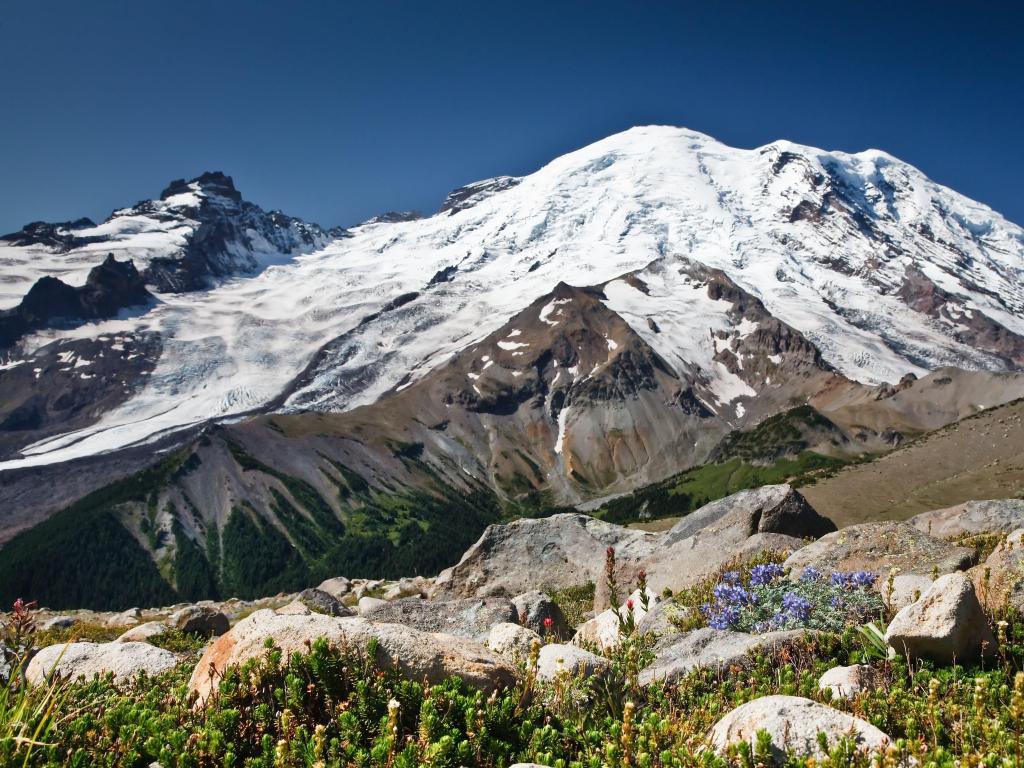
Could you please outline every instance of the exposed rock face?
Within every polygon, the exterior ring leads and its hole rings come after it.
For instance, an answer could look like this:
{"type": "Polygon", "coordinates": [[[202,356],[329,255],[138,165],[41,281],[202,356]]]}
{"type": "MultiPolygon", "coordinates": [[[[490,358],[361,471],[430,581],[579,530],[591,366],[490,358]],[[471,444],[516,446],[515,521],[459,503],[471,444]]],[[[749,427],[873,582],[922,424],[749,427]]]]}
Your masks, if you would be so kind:
{"type": "Polygon", "coordinates": [[[957,572],[940,577],[919,600],[898,612],[889,625],[884,639],[900,654],[906,654],[913,658],[925,658],[940,664],[949,664],[954,661],[965,662],[978,658],[982,653],[990,653],[996,650],[996,641],[988,624],[988,620],[977,598],[973,584],[967,575],[957,572]]]}
{"type": "Polygon", "coordinates": [[[560,607],[546,594],[537,590],[533,590],[514,597],[512,603],[518,614],[518,621],[524,626],[545,637],[566,638],[572,633],[568,623],[560,607]]]}
{"type": "Polygon", "coordinates": [[[372,637],[378,640],[376,662],[383,667],[396,668],[407,678],[435,683],[457,674],[468,685],[489,691],[514,682],[514,670],[504,659],[479,645],[463,638],[437,633],[424,632],[397,624],[375,624],[359,617],[338,618],[317,614],[305,616],[283,616],[268,610],[260,610],[242,620],[209,647],[196,667],[189,687],[204,701],[214,687],[209,674],[211,666],[218,671],[264,654],[266,640],[271,639],[286,654],[306,650],[306,643],[322,638],[339,647],[363,650],[372,637]]]}
{"type": "Polygon", "coordinates": [[[929,577],[936,568],[940,574],[966,569],[973,563],[974,551],[929,536],[907,523],[879,522],[851,526],[827,535],[797,551],[787,559],[785,566],[792,569],[793,578],[799,577],[805,567],[812,566],[826,574],[833,570],[844,571],[867,570],[880,576],[874,587],[881,589],[891,569],[896,568],[899,573],[913,573],[929,577]]]}
{"type": "Polygon", "coordinates": [[[741,665],[747,664],[749,655],[758,651],[774,651],[787,646],[802,643],[810,633],[804,630],[794,630],[770,632],[759,635],[704,628],[664,638],[654,646],[655,660],[640,673],[639,682],[643,685],[661,681],[674,682],[696,668],[741,665]]]}
{"type": "Polygon", "coordinates": [[[77,642],[50,646],[42,649],[33,658],[26,669],[26,677],[32,684],[40,684],[55,672],[64,678],[73,680],[82,677],[89,679],[96,675],[112,674],[118,682],[134,678],[139,672],[155,675],[173,667],[177,662],[176,656],[169,651],[142,642],[113,642],[108,643],[77,642]]]}
{"type": "Polygon", "coordinates": [[[815,511],[798,492],[786,485],[775,485],[738,493],[707,505],[685,517],[664,535],[653,552],[637,564],[646,569],[651,590],[658,593],[667,586],[674,590],[689,586],[710,574],[733,558],[750,556],[768,549],[793,549],[803,545],[802,537],[816,537],[835,530],[835,525],[815,511]]]}
{"type": "Polygon", "coordinates": [[[611,662],[604,657],[589,652],[573,645],[555,644],[546,644],[540,650],[537,667],[537,674],[540,679],[552,680],[562,675],[589,677],[602,673],[611,666],[611,662]]]}
{"type": "Polygon", "coordinates": [[[227,616],[211,606],[199,604],[185,607],[172,614],[167,621],[169,625],[183,632],[203,635],[209,637],[221,635],[228,631],[229,623],[227,616]]]}
{"type": "Polygon", "coordinates": [[[606,523],[581,514],[570,513],[539,519],[522,519],[506,525],[489,525],[479,541],[465,553],[457,565],[437,577],[435,592],[459,595],[516,595],[529,590],[557,589],[600,581],[607,547],[614,547],[618,556],[637,558],[652,551],[659,536],[606,523]]]}
{"type": "Polygon", "coordinates": [[[936,538],[951,538],[967,534],[1011,532],[1024,526],[1024,499],[1000,499],[993,500],[969,501],[953,507],[921,513],[911,518],[906,522],[936,538]]]}
{"type": "Polygon", "coordinates": [[[979,599],[991,610],[1009,606],[1019,611],[1024,609],[1024,528],[1013,531],[1003,542],[1001,542],[985,561],[969,571],[979,599]]]}
{"type": "Polygon", "coordinates": [[[147,304],[153,298],[146,289],[142,278],[131,261],[119,262],[110,253],[104,262],[91,270],[84,286],[75,288],[54,277],[44,276],[35,283],[18,306],[10,310],[0,311],[0,348],[11,346],[27,333],[45,328],[75,326],[87,320],[111,318],[124,308],[147,304]]]}
{"type": "Polygon", "coordinates": [[[439,212],[449,212],[453,214],[472,207],[482,201],[495,194],[518,185],[522,179],[517,177],[505,176],[500,176],[470,184],[456,189],[449,193],[442,205],[439,212]]]}
{"type": "Polygon", "coordinates": [[[414,597],[385,602],[369,610],[360,612],[362,616],[371,621],[397,623],[427,632],[440,632],[481,641],[485,641],[492,625],[503,623],[516,623],[518,618],[518,611],[510,600],[503,598],[470,598],[441,601],[429,601],[414,597]]]}
{"type": "Polygon", "coordinates": [[[715,724],[710,735],[712,746],[720,753],[724,753],[729,745],[745,742],[755,745],[757,731],[765,730],[772,736],[773,759],[781,762],[785,760],[787,751],[791,750],[799,757],[826,756],[818,742],[818,733],[824,733],[830,747],[841,738],[852,734],[859,750],[867,751],[884,750],[891,741],[888,735],[870,723],[832,708],[801,697],[774,695],[753,700],[733,710],[715,724]]]}

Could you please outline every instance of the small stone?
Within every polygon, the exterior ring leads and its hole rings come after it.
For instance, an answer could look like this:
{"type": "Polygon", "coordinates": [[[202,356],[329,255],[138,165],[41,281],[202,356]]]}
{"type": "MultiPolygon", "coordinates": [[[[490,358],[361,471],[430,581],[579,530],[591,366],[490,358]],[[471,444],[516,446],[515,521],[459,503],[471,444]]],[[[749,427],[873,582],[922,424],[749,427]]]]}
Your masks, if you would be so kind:
{"type": "Polygon", "coordinates": [[[149,642],[154,638],[167,633],[170,629],[167,625],[162,622],[155,621],[143,623],[129,629],[116,639],[116,642],[149,642]]]}
{"type": "Polygon", "coordinates": [[[589,677],[603,672],[611,666],[611,662],[607,659],[572,645],[562,644],[547,644],[540,649],[537,668],[537,674],[540,679],[552,680],[559,676],[566,673],[574,677],[578,676],[589,677]]]}
{"type": "Polygon", "coordinates": [[[553,637],[559,639],[568,638],[572,633],[567,621],[559,606],[544,592],[534,590],[515,596],[512,601],[522,625],[545,637],[553,637]]]}
{"type": "Polygon", "coordinates": [[[830,691],[834,699],[847,699],[855,697],[859,693],[871,688],[873,673],[871,667],[866,665],[836,666],[826,671],[819,680],[819,691],[830,691]]]}
{"type": "Polygon", "coordinates": [[[521,625],[507,622],[494,625],[491,629],[487,641],[487,647],[505,658],[515,661],[524,661],[528,658],[533,642],[541,643],[541,637],[534,631],[521,625]]]}
{"type": "Polygon", "coordinates": [[[166,621],[168,625],[184,633],[201,635],[206,637],[219,636],[228,631],[229,622],[226,616],[211,605],[205,604],[197,604],[184,607],[170,615],[166,621]]]}

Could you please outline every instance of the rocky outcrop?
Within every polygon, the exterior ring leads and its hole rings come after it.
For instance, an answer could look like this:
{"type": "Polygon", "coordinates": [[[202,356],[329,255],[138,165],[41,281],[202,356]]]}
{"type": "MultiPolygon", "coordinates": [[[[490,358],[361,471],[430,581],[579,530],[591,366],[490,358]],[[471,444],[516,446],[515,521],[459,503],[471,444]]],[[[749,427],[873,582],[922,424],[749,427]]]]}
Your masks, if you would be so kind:
{"type": "Polygon", "coordinates": [[[371,639],[376,639],[376,662],[381,668],[395,669],[408,679],[439,682],[453,675],[460,677],[467,685],[489,691],[512,684],[515,676],[512,666],[504,659],[476,643],[453,635],[425,632],[397,624],[377,624],[360,617],[335,618],[319,614],[300,616],[279,615],[270,610],[260,610],[242,620],[208,647],[192,675],[189,688],[202,702],[208,697],[216,684],[215,680],[226,668],[266,654],[266,642],[270,640],[287,655],[307,650],[307,644],[323,638],[332,645],[363,652],[371,639]]]}
{"type": "Polygon", "coordinates": [[[517,623],[519,612],[510,600],[505,598],[469,598],[440,601],[429,601],[414,597],[385,602],[369,610],[360,612],[362,617],[375,622],[397,623],[427,632],[440,632],[484,642],[492,626],[501,623],[517,623]]]}
{"type": "Polygon", "coordinates": [[[810,633],[804,630],[794,630],[770,632],[758,635],[707,628],[703,628],[663,639],[654,646],[655,658],[651,664],[640,673],[639,682],[644,685],[659,682],[674,682],[693,670],[702,667],[720,667],[743,666],[747,663],[751,654],[757,652],[774,652],[782,648],[803,643],[810,633]]]}
{"type": "Polygon", "coordinates": [[[834,570],[850,572],[864,570],[880,575],[875,588],[881,588],[891,570],[896,568],[898,573],[912,573],[929,577],[936,569],[940,575],[970,567],[974,558],[973,550],[953,545],[935,538],[906,523],[877,522],[851,526],[827,535],[797,551],[787,559],[784,566],[791,569],[793,577],[797,579],[804,569],[811,566],[826,574],[834,570]]]}
{"type": "Polygon", "coordinates": [[[1010,533],[1019,528],[1024,527],[1024,499],[971,500],[953,507],[921,513],[907,520],[910,525],[937,538],[952,538],[969,534],[994,533],[1010,533]]]}
{"type": "Polygon", "coordinates": [[[632,571],[642,568],[647,571],[650,587],[657,594],[667,587],[674,590],[689,586],[709,575],[731,559],[749,557],[766,550],[791,550],[804,546],[803,537],[817,537],[835,530],[834,524],[817,513],[798,492],[787,485],[775,485],[741,492],[711,503],[686,516],[662,537],[652,553],[638,562],[632,571]]]}
{"type": "Polygon", "coordinates": [[[600,521],[582,514],[568,513],[541,519],[522,519],[506,525],[490,525],[479,540],[463,556],[457,565],[437,577],[434,593],[468,596],[503,595],[513,596],[530,590],[557,589],[601,581],[606,549],[614,546],[618,557],[638,559],[652,550],[658,540],[658,535],[629,529],[600,521]]]}
{"type": "Polygon", "coordinates": [[[90,679],[97,675],[112,674],[116,681],[121,682],[132,679],[141,672],[151,675],[155,675],[174,667],[178,658],[169,651],[141,642],[115,642],[106,643],[78,642],[48,646],[39,651],[32,659],[26,669],[26,678],[33,684],[43,683],[55,673],[64,679],[73,680],[80,678],[90,679]]]}
{"type": "Polygon", "coordinates": [[[851,736],[859,750],[867,752],[885,750],[891,741],[890,737],[872,724],[835,709],[802,697],[775,695],[752,700],[733,710],[715,724],[710,735],[711,745],[721,754],[731,745],[745,742],[754,747],[758,731],[764,730],[771,736],[773,753],[770,757],[773,761],[784,762],[790,750],[798,757],[827,757],[819,742],[819,734],[824,734],[827,743],[831,748],[840,738],[851,736]]]}
{"type": "Polygon", "coordinates": [[[989,626],[987,618],[977,598],[973,584],[967,575],[959,572],[939,577],[920,600],[900,610],[890,623],[885,636],[886,641],[900,654],[905,654],[912,658],[923,658],[942,664],[971,661],[983,654],[996,651],[996,641],[989,626]]]}
{"type": "Polygon", "coordinates": [[[17,307],[0,312],[0,348],[11,346],[30,332],[51,327],[74,327],[85,321],[115,317],[122,309],[148,304],[153,298],[146,289],[142,278],[131,261],[118,262],[110,253],[103,262],[91,270],[83,287],[73,287],[52,276],[41,277],[31,288],[17,307]]]}

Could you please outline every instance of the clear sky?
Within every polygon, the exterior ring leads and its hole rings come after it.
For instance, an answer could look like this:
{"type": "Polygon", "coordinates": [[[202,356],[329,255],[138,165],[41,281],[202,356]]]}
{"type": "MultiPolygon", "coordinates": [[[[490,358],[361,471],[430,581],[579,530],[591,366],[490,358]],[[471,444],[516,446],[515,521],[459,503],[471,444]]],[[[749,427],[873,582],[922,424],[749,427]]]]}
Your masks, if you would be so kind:
{"type": "Polygon", "coordinates": [[[921,168],[926,174],[1024,224],[1024,47],[1024,4],[931,2],[616,2],[396,2],[175,0],[171,2],[7,0],[0,10],[0,232],[15,230],[30,220],[102,219],[113,209],[158,194],[169,180],[223,169],[249,200],[327,225],[353,224],[383,210],[435,210],[450,188],[491,175],[528,173],[556,156],[634,124],[680,124],[736,146],[753,147],[781,138],[831,149],[881,148],[921,168]]]}

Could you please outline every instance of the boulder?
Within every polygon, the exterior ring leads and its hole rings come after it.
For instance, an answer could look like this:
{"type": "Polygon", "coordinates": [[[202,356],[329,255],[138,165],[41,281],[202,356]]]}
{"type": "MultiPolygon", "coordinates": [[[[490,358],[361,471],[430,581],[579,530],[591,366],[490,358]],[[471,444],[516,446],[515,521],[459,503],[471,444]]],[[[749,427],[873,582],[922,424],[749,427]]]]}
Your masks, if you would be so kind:
{"type": "Polygon", "coordinates": [[[898,611],[916,601],[931,585],[933,581],[932,576],[918,573],[898,573],[890,580],[886,574],[882,575],[875,585],[875,589],[879,591],[886,605],[893,611],[898,611]]]}
{"type": "Polygon", "coordinates": [[[391,584],[386,587],[383,596],[387,600],[394,600],[409,597],[427,597],[430,591],[430,584],[428,580],[420,576],[412,578],[403,578],[391,584]]]}
{"type": "Polygon", "coordinates": [[[677,624],[683,622],[694,609],[681,605],[669,600],[662,600],[651,606],[650,611],[637,623],[637,632],[642,635],[653,635],[659,638],[681,634],[677,624]]]}
{"type": "Polygon", "coordinates": [[[1009,533],[1024,526],[1024,499],[993,500],[969,501],[952,507],[922,513],[910,518],[907,522],[919,530],[937,538],[953,538],[965,535],[985,533],[1009,533]]]}
{"type": "Polygon", "coordinates": [[[139,623],[141,615],[140,609],[136,607],[110,616],[103,624],[107,627],[113,627],[132,626],[139,623]]]}
{"type": "Polygon", "coordinates": [[[528,628],[517,624],[505,622],[494,625],[490,630],[487,641],[487,647],[503,657],[517,662],[526,660],[534,642],[542,642],[540,635],[528,628]]]}
{"type": "Polygon", "coordinates": [[[434,601],[417,598],[405,598],[380,604],[366,611],[361,611],[361,615],[372,621],[379,622],[397,623],[427,632],[440,632],[485,642],[491,627],[500,623],[517,623],[519,613],[508,598],[466,598],[441,601],[434,601]]]}
{"type": "Polygon", "coordinates": [[[734,709],[718,721],[711,730],[710,739],[713,749],[723,754],[730,745],[745,742],[754,747],[758,730],[766,730],[772,738],[774,760],[781,763],[786,759],[788,750],[792,750],[797,757],[827,757],[819,745],[818,734],[823,732],[830,747],[844,737],[851,736],[860,750],[868,752],[885,750],[891,741],[888,735],[870,723],[830,707],[805,698],[780,695],[772,695],[753,700],[734,709]]]}
{"type": "Polygon", "coordinates": [[[153,621],[140,624],[127,630],[115,640],[118,642],[149,642],[154,638],[167,633],[171,629],[165,623],[157,621],[153,621]]]}
{"type": "Polygon", "coordinates": [[[552,680],[561,675],[567,673],[574,676],[590,677],[603,672],[611,666],[611,662],[607,659],[572,645],[560,644],[546,644],[540,650],[537,667],[537,675],[540,679],[552,680]]]}
{"type": "Polygon", "coordinates": [[[26,678],[33,684],[44,683],[54,672],[64,679],[74,680],[82,677],[89,679],[96,675],[112,674],[117,682],[133,679],[140,671],[152,676],[176,666],[177,657],[169,651],[155,647],[147,643],[114,641],[106,643],[78,642],[48,646],[39,651],[31,660],[26,670],[26,678]]]}
{"type": "Polygon", "coordinates": [[[829,690],[834,699],[851,699],[861,692],[870,689],[873,685],[874,674],[872,668],[867,665],[836,666],[826,671],[819,680],[819,690],[824,691],[829,690]]]}
{"type": "Polygon", "coordinates": [[[333,577],[322,582],[318,587],[318,589],[340,600],[351,591],[352,585],[351,581],[344,577],[333,577]]]}
{"type": "Polygon", "coordinates": [[[653,650],[655,657],[653,662],[640,673],[639,680],[641,686],[656,682],[675,682],[694,669],[702,667],[746,666],[752,653],[777,651],[785,647],[797,645],[815,633],[804,630],[791,630],[770,632],[758,635],[707,628],[702,628],[689,632],[664,638],[655,644],[653,650]]]}
{"type": "Polygon", "coordinates": [[[228,667],[266,654],[265,642],[269,639],[286,654],[307,651],[307,644],[323,638],[333,645],[364,653],[371,639],[377,639],[375,661],[381,669],[396,669],[408,679],[437,683],[456,674],[469,686],[488,691],[511,685],[515,678],[514,668],[498,655],[467,639],[444,634],[425,632],[397,624],[375,624],[360,617],[333,617],[317,614],[302,616],[279,615],[268,609],[255,612],[241,621],[209,646],[193,672],[189,687],[204,702],[213,688],[210,670],[221,673],[228,667]]]}
{"type": "Polygon", "coordinates": [[[949,664],[954,661],[965,662],[978,658],[983,652],[993,652],[996,648],[996,642],[971,580],[965,573],[956,572],[941,577],[934,582],[918,601],[900,610],[889,625],[884,639],[898,652],[914,658],[929,659],[940,664],[949,664]]]}
{"type": "Polygon", "coordinates": [[[560,639],[567,639],[572,633],[567,621],[559,606],[544,592],[533,590],[513,597],[512,603],[516,610],[518,622],[524,626],[545,637],[550,636],[560,639]],[[550,618],[550,627],[544,623],[550,618]]]}
{"type": "Polygon", "coordinates": [[[973,568],[968,572],[975,586],[977,595],[984,605],[993,610],[1008,606],[1020,611],[1024,611],[1024,528],[1013,531],[1002,543],[1000,543],[984,562],[973,568]]]}
{"type": "Polygon", "coordinates": [[[42,622],[39,627],[41,631],[48,631],[58,629],[65,629],[71,627],[80,622],[77,617],[65,615],[58,615],[50,618],[42,622]]]}
{"type": "Polygon", "coordinates": [[[228,617],[211,605],[198,604],[185,607],[171,614],[165,622],[170,626],[186,633],[202,635],[206,637],[219,636],[228,631],[229,625],[228,617]]]}
{"type": "Polygon", "coordinates": [[[516,595],[532,590],[562,589],[602,580],[605,554],[607,547],[614,547],[619,557],[633,561],[651,552],[661,535],[615,525],[578,513],[565,513],[539,519],[521,519],[508,524],[488,526],[481,537],[463,556],[458,564],[439,575],[435,581],[434,593],[462,596],[516,595]]]}
{"type": "Polygon", "coordinates": [[[798,578],[806,567],[812,566],[827,576],[832,571],[851,571],[867,570],[879,576],[874,588],[881,590],[885,587],[888,575],[893,568],[903,574],[909,573],[930,577],[936,569],[940,575],[969,568],[975,556],[974,550],[956,546],[928,535],[908,524],[897,522],[875,522],[851,526],[825,536],[794,552],[784,564],[791,570],[791,578],[798,578]]]}
{"type": "Polygon", "coordinates": [[[734,559],[748,559],[766,550],[793,550],[804,546],[804,537],[817,537],[836,530],[834,524],[814,510],[799,492],[786,485],[774,485],[740,492],[706,505],[685,517],[663,535],[655,550],[631,569],[625,569],[620,581],[631,579],[639,568],[646,569],[650,589],[658,594],[666,587],[674,591],[691,586],[734,559]]]}
{"type": "Polygon", "coordinates": [[[296,601],[313,612],[333,616],[351,616],[351,611],[342,604],[340,600],[327,592],[317,588],[305,589],[297,595],[296,601]]]}
{"type": "Polygon", "coordinates": [[[364,596],[359,598],[357,605],[357,611],[359,615],[365,615],[379,607],[385,605],[387,602],[379,598],[364,596]]]}

